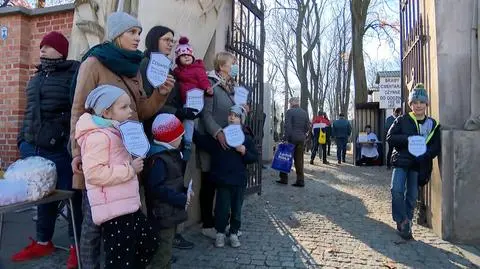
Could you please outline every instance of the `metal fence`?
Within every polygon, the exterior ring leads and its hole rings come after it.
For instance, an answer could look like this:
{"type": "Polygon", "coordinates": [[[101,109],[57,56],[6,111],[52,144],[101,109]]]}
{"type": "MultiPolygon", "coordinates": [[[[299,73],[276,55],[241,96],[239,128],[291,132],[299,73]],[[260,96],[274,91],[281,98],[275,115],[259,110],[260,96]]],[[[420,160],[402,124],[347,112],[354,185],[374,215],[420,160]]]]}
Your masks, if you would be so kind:
{"type": "Polygon", "coordinates": [[[228,31],[226,49],[236,54],[240,68],[239,83],[251,91],[250,98],[250,107],[251,111],[249,115],[247,124],[252,130],[254,134],[254,141],[260,154],[259,161],[248,168],[249,173],[247,187],[247,193],[261,193],[262,173],[262,163],[261,150],[263,134],[263,125],[265,117],[263,111],[263,90],[264,86],[263,81],[264,49],[265,38],[264,27],[264,14],[261,5],[263,1],[249,0],[233,0],[232,28],[228,31]]]}
{"type": "MultiPolygon", "coordinates": [[[[402,74],[402,100],[406,100],[409,92],[416,83],[424,83],[427,89],[430,89],[430,75],[428,61],[425,60],[429,55],[428,46],[427,46],[429,39],[427,35],[428,27],[428,22],[426,25],[425,6],[424,0],[400,0],[401,52],[402,66],[401,64],[402,74]]],[[[417,222],[422,225],[428,225],[427,216],[427,208],[430,207],[430,185],[427,185],[420,191],[417,205],[418,211],[418,218],[417,222]]],[[[409,110],[407,105],[405,111],[409,110]]]]}

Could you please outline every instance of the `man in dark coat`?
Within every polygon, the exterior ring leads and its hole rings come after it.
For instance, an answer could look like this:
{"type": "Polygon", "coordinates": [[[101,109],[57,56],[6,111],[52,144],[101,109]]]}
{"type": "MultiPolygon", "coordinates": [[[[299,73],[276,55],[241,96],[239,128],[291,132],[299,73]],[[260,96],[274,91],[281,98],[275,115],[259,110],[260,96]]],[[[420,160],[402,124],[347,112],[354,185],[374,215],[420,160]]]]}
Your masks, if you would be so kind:
{"type": "MultiPolygon", "coordinates": [[[[295,146],[294,153],[294,162],[297,178],[296,182],[291,185],[298,187],[304,187],[304,155],[304,145],[306,137],[310,127],[310,123],[308,113],[299,106],[299,97],[294,97],[289,100],[290,105],[290,109],[286,112],[285,121],[285,140],[295,146]]],[[[277,182],[281,184],[288,184],[288,174],[280,171],[280,178],[277,182]]]]}
{"type": "MultiPolygon", "coordinates": [[[[400,108],[395,108],[393,111],[393,115],[391,115],[386,119],[385,126],[386,133],[388,133],[388,131],[393,124],[396,118],[397,118],[401,115],[402,111],[402,109],[400,108]]],[[[387,169],[391,169],[391,158],[393,150],[393,145],[392,147],[389,143],[388,147],[387,160],[387,169]]]]}
{"type": "Polygon", "coordinates": [[[343,162],[341,161],[345,162],[346,156],[346,149],[349,136],[350,138],[351,132],[351,126],[348,120],[345,119],[345,115],[342,113],[339,114],[339,119],[335,120],[332,125],[332,136],[335,137],[337,148],[337,159],[339,165],[343,162]]]}

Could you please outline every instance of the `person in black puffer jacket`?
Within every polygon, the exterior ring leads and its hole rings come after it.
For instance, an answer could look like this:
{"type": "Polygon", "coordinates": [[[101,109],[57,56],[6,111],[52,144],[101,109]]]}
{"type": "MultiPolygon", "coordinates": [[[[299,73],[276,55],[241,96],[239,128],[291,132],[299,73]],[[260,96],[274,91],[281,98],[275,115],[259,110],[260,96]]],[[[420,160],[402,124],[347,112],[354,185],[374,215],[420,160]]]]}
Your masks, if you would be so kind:
{"type": "MultiPolygon", "coordinates": [[[[70,131],[70,122],[71,106],[69,92],[73,77],[79,67],[79,62],[66,59],[68,52],[68,41],[61,33],[52,32],[44,36],[40,44],[40,64],[35,75],[29,82],[26,89],[26,95],[27,101],[24,121],[18,137],[18,146],[22,158],[38,156],[48,159],[55,163],[57,174],[57,189],[72,190],[72,177],[71,158],[67,148],[68,139],[70,131]]],[[[31,245],[12,257],[12,261],[24,261],[48,255],[54,251],[54,247],[51,241],[54,231],[56,219],[58,215],[58,202],[38,206],[38,220],[36,224],[37,236],[37,241],[33,241],[31,245]]],[[[81,213],[81,193],[75,193],[74,197],[75,225],[79,235],[82,220],[81,213]]],[[[72,244],[70,250],[70,255],[67,262],[67,268],[76,268],[78,263],[74,245],[72,225],[69,217],[69,233],[72,244]]]]}
{"type": "Polygon", "coordinates": [[[392,211],[393,219],[397,224],[397,228],[401,237],[405,239],[412,239],[411,226],[419,188],[427,183],[430,177],[432,169],[432,160],[439,155],[441,149],[440,134],[440,126],[433,118],[426,116],[425,112],[428,104],[428,95],[422,84],[418,84],[410,93],[408,102],[412,112],[397,118],[394,122],[387,134],[387,142],[394,147],[392,158],[393,169],[391,186],[392,200],[392,211]],[[426,147],[426,151],[419,156],[412,155],[409,149],[409,139],[415,136],[421,136],[425,139],[426,147]]]}

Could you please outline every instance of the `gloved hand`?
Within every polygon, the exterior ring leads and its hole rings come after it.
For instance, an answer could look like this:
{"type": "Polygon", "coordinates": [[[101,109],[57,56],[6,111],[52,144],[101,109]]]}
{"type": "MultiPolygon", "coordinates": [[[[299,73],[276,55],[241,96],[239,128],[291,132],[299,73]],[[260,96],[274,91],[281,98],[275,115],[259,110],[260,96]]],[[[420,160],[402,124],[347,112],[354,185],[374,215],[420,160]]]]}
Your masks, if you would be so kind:
{"type": "Polygon", "coordinates": [[[188,120],[192,120],[196,119],[199,115],[198,110],[193,108],[183,107],[185,108],[179,109],[178,108],[177,113],[174,115],[182,121],[186,119],[188,120]]]}

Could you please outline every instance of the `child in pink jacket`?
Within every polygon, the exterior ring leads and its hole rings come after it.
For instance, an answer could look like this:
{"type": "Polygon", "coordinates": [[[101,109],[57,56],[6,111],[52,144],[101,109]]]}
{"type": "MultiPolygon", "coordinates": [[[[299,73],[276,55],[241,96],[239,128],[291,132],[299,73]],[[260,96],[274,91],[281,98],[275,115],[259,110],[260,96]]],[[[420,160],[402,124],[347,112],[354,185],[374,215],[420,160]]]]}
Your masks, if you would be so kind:
{"type": "Polygon", "coordinates": [[[123,144],[121,135],[117,127],[119,123],[131,118],[130,96],[120,88],[109,85],[102,85],[93,90],[86,99],[85,108],[89,113],[82,114],[77,123],[75,136],[81,147],[83,170],[86,182],[87,195],[90,203],[93,222],[102,227],[102,233],[104,240],[105,262],[105,268],[145,268],[148,264],[158,245],[157,236],[140,210],[141,204],[137,174],[143,170],[143,159],[139,158],[133,160],[123,144]]]}

